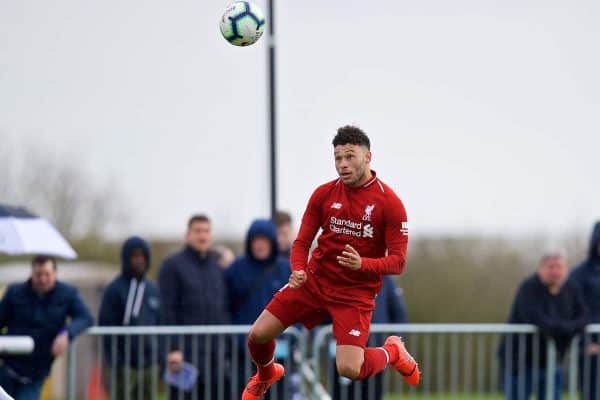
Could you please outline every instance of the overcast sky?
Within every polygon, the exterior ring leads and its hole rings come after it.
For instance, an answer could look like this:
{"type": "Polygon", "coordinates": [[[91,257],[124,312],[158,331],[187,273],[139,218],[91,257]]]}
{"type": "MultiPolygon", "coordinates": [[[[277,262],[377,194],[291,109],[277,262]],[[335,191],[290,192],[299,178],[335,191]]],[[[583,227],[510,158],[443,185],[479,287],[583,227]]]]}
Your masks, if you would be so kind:
{"type": "MultiPolygon", "coordinates": [[[[305,0],[277,2],[279,157],[279,203],[298,220],[314,187],[335,177],[331,141],[337,127],[351,122],[359,125],[372,137],[373,166],[382,180],[391,185],[406,204],[412,233],[463,233],[518,234],[582,229],[587,233],[593,221],[600,216],[600,1],[531,1],[439,0],[407,1],[305,0]]],[[[213,217],[217,235],[242,234],[253,218],[269,214],[267,138],[266,39],[249,48],[234,48],[219,36],[218,20],[227,3],[220,0],[186,1],[0,1],[0,144],[23,140],[41,141],[52,153],[78,153],[99,180],[111,175],[125,193],[132,218],[127,232],[156,236],[179,235],[192,212],[206,212],[213,217]]],[[[265,0],[256,1],[266,10],[265,0]]]]}

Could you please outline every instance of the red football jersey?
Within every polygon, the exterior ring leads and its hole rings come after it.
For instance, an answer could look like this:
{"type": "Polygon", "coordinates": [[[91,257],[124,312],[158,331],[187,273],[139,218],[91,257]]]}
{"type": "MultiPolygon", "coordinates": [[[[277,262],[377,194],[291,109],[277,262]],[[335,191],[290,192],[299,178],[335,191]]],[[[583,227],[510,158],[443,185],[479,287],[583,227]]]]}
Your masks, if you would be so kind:
{"type": "Polygon", "coordinates": [[[339,179],[327,183],[317,188],[311,196],[304,214],[299,232],[291,250],[291,264],[293,270],[306,270],[318,276],[320,285],[327,288],[332,297],[343,299],[369,299],[369,305],[380,290],[383,274],[401,274],[405,263],[408,240],[407,218],[404,206],[392,189],[377,178],[375,171],[372,171],[373,177],[361,187],[355,188],[347,186],[339,179]],[[347,243],[357,250],[363,260],[361,269],[354,271],[339,264],[336,257],[342,254],[347,243]],[[308,261],[308,254],[313,240],[320,228],[322,231],[308,261]]]}

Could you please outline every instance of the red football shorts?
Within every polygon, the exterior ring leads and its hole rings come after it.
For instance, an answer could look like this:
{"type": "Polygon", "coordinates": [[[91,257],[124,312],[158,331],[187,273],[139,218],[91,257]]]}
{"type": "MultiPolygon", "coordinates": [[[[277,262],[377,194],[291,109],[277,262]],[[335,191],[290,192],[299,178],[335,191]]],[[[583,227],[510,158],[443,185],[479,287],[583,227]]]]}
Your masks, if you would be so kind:
{"type": "Polygon", "coordinates": [[[329,316],[333,324],[333,334],[338,345],[352,345],[364,348],[369,336],[372,310],[366,310],[355,305],[333,299],[327,295],[328,290],[321,288],[318,283],[318,276],[308,273],[307,282],[301,287],[295,290],[286,285],[276,293],[265,309],[270,312],[287,327],[296,323],[302,323],[306,328],[311,329],[329,316]]]}

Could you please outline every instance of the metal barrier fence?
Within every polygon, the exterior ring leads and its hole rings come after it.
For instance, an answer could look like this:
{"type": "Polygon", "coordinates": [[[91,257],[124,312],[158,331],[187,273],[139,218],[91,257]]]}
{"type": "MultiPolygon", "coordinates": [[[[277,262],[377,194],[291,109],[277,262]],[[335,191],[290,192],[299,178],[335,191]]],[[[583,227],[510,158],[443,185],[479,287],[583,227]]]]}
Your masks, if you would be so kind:
{"type": "MultiPolygon", "coordinates": [[[[335,365],[335,344],[330,326],[317,327],[312,333],[309,345],[307,332],[290,327],[278,342],[276,358],[286,366],[286,378],[272,388],[267,399],[274,400],[299,398],[346,400],[396,400],[410,394],[422,399],[506,399],[517,400],[525,399],[527,393],[541,392],[541,398],[554,400],[558,356],[554,341],[547,341],[534,325],[484,324],[372,324],[370,345],[380,346],[388,334],[400,334],[404,338],[410,351],[421,364],[422,382],[417,388],[406,386],[399,374],[389,368],[379,377],[363,382],[351,382],[337,376],[335,365]]],[[[239,399],[241,387],[254,371],[244,343],[250,326],[224,326],[128,327],[93,327],[73,343],[69,353],[68,400],[102,398],[99,394],[104,387],[110,399],[152,400],[205,399],[226,400],[239,399]],[[211,382],[199,386],[187,398],[181,392],[171,394],[161,375],[166,352],[174,342],[188,355],[187,360],[198,367],[200,373],[199,382],[211,382]]],[[[566,381],[562,388],[571,400],[577,399],[580,392],[583,400],[600,400],[600,355],[582,356],[582,349],[600,338],[600,325],[590,325],[581,339],[573,340],[564,362],[566,381]]]]}
{"type": "Polygon", "coordinates": [[[570,351],[568,355],[568,374],[569,400],[577,400],[578,388],[581,395],[581,400],[596,400],[600,399],[600,324],[593,324],[587,326],[582,337],[578,337],[573,340],[570,347],[570,351]]]}
{"type": "MultiPolygon", "coordinates": [[[[85,335],[71,344],[68,363],[67,391],[69,400],[100,398],[106,395],[111,399],[136,400],[178,400],[182,399],[201,400],[205,399],[231,400],[240,398],[241,389],[254,370],[246,350],[246,337],[250,326],[234,325],[213,326],[106,327],[94,327],[87,330],[85,335]],[[166,352],[174,346],[183,351],[185,360],[195,366],[198,372],[197,381],[190,390],[175,390],[164,382],[166,352]]],[[[290,399],[289,393],[302,390],[300,380],[301,364],[306,347],[306,333],[290,326],[278,341],[278,360],[283,363],[289,373],[271,389],[270,400],[290,399]]],[[[180,373],[181,383],[183,388],[189,379],[180,373]]]]}
{"type": "Polygon", "coordinates": [[[526,392],[543,391],[546,399],[553,399],[554,385],[554,373],[556,365],[556,349],[551,341],[543,352],[543,339],[534,325],[480,324],[372,324],[370,338],[375,340],[369,345],[380,346],[388,334],[401,334],[405,339],[408,349],[420,363],[422,376],[421,384],[416,388],[405,385],[399,374],[388,367],[379,383],[374,377],[365,382],[351,382],[338,376],[335,367],[335,344],[330,326],[318,329],[312,343],[313,365],[315,372],[334,399],[366,400],[381,399],[384,394],[390,399],[416,395],[428,399],[482,399],[503,398],[503,386],[512,387],[512,393],[505,396],[514,400],[526,399],[526,392]],[[538,386],[540,381],[529,377],[545,373],[545,387],[538,386]],[[546,359],[548,367],[543,371],[536,367],[542,358],[546,359]],[[534,364],[534,369],[527,368],[527,364],[534,364]]]}

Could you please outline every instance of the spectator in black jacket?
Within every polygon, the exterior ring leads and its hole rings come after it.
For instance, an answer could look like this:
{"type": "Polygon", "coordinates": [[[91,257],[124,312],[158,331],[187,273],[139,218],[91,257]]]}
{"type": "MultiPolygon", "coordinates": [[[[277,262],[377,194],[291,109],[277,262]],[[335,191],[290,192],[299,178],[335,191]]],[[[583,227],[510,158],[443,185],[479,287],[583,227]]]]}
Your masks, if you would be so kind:
{"type": "MultiPolygon", "coordinates": [[[[148,243],[140,237],[131,237],[124,242],[121,253],[121,273],[105,288],[100,307],[98,324],[104,326],[155,326],[160,324],[160,299],[158,287],[146,278],[150,265],[151,252],[148,243]]],[[[106,336],[102,342],[106,361],[110,368],[107,375],[111,388],[112,398],[117,399],[136,398],[150,399],[152,387],[152,365],[159,361],[160,354],[158,342],[148,335],[130,335],[127,340],[122,336],[106,336]]]]}
{"type": "Polygon", "coordinates": [[[55,258],[38,256],[33,259],[31,278],[25,282],[10,285],[0,303],[0,328],[6,328],[7,335],[27,335],[34,339],[34,351],[27,355],[2,355],[3,364],[0,368],[0,385],[17,400],[35,400],[39,399],[44,380],[49,374],[54,358],[63,355],[68,348],[69,342],[92,324],[93,319],[88,309],[80,297],[76,288],[57,280],[57,267],[55,258]]]}
{"type": "MultiPolygon", "coordinates": [[[[206,215],[193,215],[188,222],[188,228],[185,236],[186,244],[185,248],[179,252],[169,256],[162,264],[159,274],[159,285],[162,303],[163,325],[203,325],[226,324],[230,322],[227,290],[223,270],[218,264],[219,254],[210,249],[212,240],[211,221],[206,215]]],[[[223,361],[218,355],[218,346],[210,340],[211,353],[207,354],[205,337],[201,336],[193,340],[191,336],[186,336],[184,341],[179,335],[174,335],[170,340],[167,359],[169,369],[174,372],[181,368],[184,361],[192,363],[198,368],[199,376],[194,390],[184,393],[184,399],[192,399],[192,391],[196,390],[199,399],[204,399],[205,385],[209,385],[213,398],[217,396],[218,385],[223,383],[210,373],[219,374],[219,366],[224,370],[223,361]],[[208,370],[204,369],[207,364],[212,367],[208,370]]],[[[179,399],[179,390],[172,385],[170,391],[172,399],[179,399]]]]}
{"type": "MultiPolygon", "coordinates": [[[[499,351],[501,357],[504,382],[504,390],[506,398],[512,400],[527,400],[537,386],[537,396],[540,400],[545,398],[547,357],[547,338],[553,339],[556,344],[559,363],[564,355],[573,337],[581,332],[586,322],[585,308],[580,288],[570,281],[566,281],[567,267],[564,254],[560,251],[552,251],[545,254],[540,261],[537,272],[523,282],[517,293],[508,322],[515,324],[535,324],[540,330],[539,344],[529,334],[524,341],[517,334],[506,336],[499,351]],[[522,348],[523,341],[526,347],[522,348]]],[[[562,375],[557,362],[557,371],[555,376],[554,399],[559,400],[562,389],[562,375]]]]}

